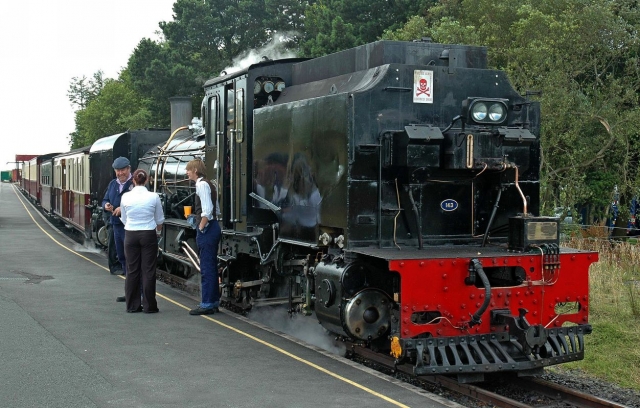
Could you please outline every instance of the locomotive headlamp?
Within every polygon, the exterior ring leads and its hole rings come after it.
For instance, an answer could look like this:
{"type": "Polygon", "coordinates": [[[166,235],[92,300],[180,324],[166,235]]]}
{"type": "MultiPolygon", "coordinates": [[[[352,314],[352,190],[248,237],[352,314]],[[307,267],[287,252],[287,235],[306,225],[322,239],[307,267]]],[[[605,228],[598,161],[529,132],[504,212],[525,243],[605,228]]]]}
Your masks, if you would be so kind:
{"type": "Polygon", "coordinates": [[[508,109],[507,108],[506,100],[502,99],[469,98],[463,102],[463,116],[468,118],[468,122],[483,124],[502,124],[507,118],[508,109]]]}

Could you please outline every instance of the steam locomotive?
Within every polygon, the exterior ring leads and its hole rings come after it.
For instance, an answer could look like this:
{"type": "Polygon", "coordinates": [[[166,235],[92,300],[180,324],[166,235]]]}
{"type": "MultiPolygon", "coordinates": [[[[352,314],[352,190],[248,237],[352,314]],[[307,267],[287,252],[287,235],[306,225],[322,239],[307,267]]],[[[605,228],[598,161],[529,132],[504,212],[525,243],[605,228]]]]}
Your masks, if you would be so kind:
{"type": "MultiPolygon", "coordinates": [[[[481,381],[493,373],[539,374],[544,367],[584,358],[584,336],[590,333],[588,270],[599,254],[559,247],[559,218],[540,216],[540,104],[514,91],[504,72],[487,69],[487,50],[483,47],[415,42],[380,41],[316,59],[266,59],[247,68],[206,81],[201,111],[202,127],[174,126],[172,133],[154,133],[137,156],[137,167],[149,171],[149,189],[161,195],[166,215],[160,247],[164,268],[184,279],[198,273],[199,261],[194,231],[186,221],[183,207],[195,205],[195,188],[186,177],[185,164],[196,157],[204,160],[208,176],[217,187],[222,235],[219,257],[222,301],[228,306],[245,310],[268,305],[286,305],[291,312],[315,317],[326,330],[346,340],[391,354],[399,364],[411,364],[416,375],[450,374],[465,382],[481,381]]],[[[90,171],[101,171],[89,164],[103,156],[107,159],[140,151],[143,139],[127,137],[123,154],[114,150],[122,135],[116,135],[100,150],[86,149],[90,171]]],[[[100,218],[99,187],[91,187],[84,207],[94,221],[100,218]]],[[[176,98],[171,115],[183,121],[191,107],[190,98],[176,98]]],[[[46,182],[72,176],[73,165],[64,172],[40,173],[46,182]]],[[[86,225],[83,230],[99,231],[98,224],[86,225]]],[[[106,161],[97,167],[111,171],[106,161]]],[[[93,175],[87,184],[102,179],[93,175]]]]}
{"type": "Polygon", "coordinates": [[[464,382],[481,381],[487,373],[537,374],[546,366],[584,358],[584,336],[592,331],[588,321],[588,270],[598,254],[559,247],[558,218],[535,216],[539,213],[540,105],[512,89],[504,72],[487,69],[487,48],[419,42],[380,41],[320,58],[268,60],[206,82],[202,110],[203,132],[177,134],[142,158],[139,166],[148,170],[154,190],[163,195],[167,216],[160,251],[174,273],[189,276],[199,267],[194,232],[184,219],[183,206],[194,204],[194,188],[185,177],[185,163],[196,156],[204,159],[209,177],[218,187],[223,231],[220,252],[222,298],[229,305],[246,309],[263,305],[286,304],[290,311],[315,316],[324,328],[342,338],[392,354],[399,364],[411,364],[417,375],[453,374],[464,382]]]}

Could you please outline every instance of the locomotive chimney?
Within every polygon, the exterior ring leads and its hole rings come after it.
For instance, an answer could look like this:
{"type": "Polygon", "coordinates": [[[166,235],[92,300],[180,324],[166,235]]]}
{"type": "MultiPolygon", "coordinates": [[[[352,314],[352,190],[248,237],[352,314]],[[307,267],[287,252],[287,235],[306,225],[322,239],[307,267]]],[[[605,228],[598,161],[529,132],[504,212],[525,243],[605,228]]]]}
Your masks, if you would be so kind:
{"type": "Polygon", "coordinates": [[[169,98],[171,109],[171,134],[178,128],[184,126],[189,126],[193,117],[192,112],[192,104],[191,97],[177,96],[169,98]]]}

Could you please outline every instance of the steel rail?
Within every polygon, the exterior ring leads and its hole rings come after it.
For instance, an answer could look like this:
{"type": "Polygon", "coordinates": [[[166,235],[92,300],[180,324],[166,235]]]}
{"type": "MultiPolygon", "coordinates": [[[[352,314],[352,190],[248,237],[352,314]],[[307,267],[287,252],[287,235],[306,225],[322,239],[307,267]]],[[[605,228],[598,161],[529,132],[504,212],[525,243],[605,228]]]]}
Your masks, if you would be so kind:
{"type": "Polygon", "coordinates": [[[573,389],[551,382],[537,378],[520,378],[513,381],[517,386],[535,391],[554,399],[562,401],[576,407],[583,408],[628,408],[627,406],[602,398],[573,389]]]}

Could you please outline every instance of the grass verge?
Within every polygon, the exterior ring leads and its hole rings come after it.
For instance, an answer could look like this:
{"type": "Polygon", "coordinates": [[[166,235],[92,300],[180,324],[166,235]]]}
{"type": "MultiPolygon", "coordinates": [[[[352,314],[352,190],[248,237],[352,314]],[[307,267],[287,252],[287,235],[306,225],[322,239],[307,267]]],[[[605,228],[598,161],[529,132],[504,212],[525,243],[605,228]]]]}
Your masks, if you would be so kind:
{"type": "Polygon", "coordinates": [[[559,370],[580,370],[587,374],[618,384],[623,387],[640,390],[640,244],[625,242],[612,242],[606,239],[593,238],[570,238],[563,246],[589,250],[597,250],[600,254],[600,261],[591,266],[589,274],[590,282],[590,313],[589,320],[593,328],[593,333],[587,336],[585,342],[585,359],[578,362],[564,364],[559,370]]]}

